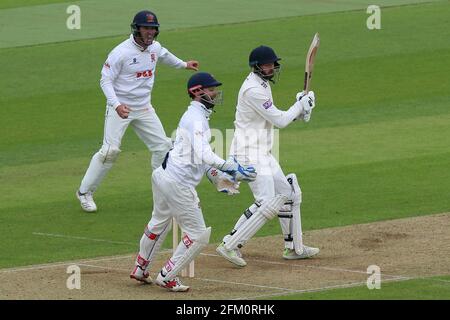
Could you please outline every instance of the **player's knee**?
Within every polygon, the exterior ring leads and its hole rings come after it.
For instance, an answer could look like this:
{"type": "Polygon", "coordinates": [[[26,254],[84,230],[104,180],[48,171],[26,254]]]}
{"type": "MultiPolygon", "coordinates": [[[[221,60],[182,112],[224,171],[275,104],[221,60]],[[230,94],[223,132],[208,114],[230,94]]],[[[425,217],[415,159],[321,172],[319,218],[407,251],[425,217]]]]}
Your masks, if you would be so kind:
{"type": "Polygon", "coordinates": [[[99,152],[100,158],[103,163],[114,163],[121,151],[120,149],[112,145],[104,144],[101,148],[99,152]]]}
{"type": "Polygon", "coordinates": [[[259,200],[260,204],[261,204],[261,208],[259,208],[257,212],[263,216],[268,220],[270,220],[277,216],[280,210],[280,209],[286,201],[287,201],[288,197],[282,194],[277,194],[273,197],[266,197],[259,200]]]}

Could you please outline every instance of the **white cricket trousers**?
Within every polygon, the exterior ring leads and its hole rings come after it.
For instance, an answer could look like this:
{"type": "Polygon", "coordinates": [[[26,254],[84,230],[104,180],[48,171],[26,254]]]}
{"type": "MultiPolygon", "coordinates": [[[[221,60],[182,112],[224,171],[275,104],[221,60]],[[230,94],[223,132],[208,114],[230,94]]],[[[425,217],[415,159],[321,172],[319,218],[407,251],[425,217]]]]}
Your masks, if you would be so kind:
{"type": "Polygon", "coordinates": [[[171,257],[165,264],[173,267],[184,254],[190,245],[196,241],[206,230],[206,226],[204,220],[202,211],[200,207],[200,202],[195,188],[182,185],[170,177],[170,175],[160,166],[152,173],[153,210],[151,219],[146,227],[140,242],[140,247],[139,256],[146,260],[148,269],[171,227],[172,218],[175,218],[181,229],[185,234],[171,257]]]}
{"type": "Polygon", "coordinates": [[[103,144],[101,148],[92,158],[90,164],[82,181],[79,189],[81,193],[85,193],[89,191],[94,192],[112,166],[120,152],[121,142],[127,128],[130,125],[152,154],[151,164],[153,169],[157,168],[163,161],[166,154],[172,146],[171,139],[167,137],[161,122],[154,109],[150,106],[144,108],[131,110],[127,119],[122,119],[117,113],[112,106],[108,105],[106,110],[105,119],[103,144]]]}

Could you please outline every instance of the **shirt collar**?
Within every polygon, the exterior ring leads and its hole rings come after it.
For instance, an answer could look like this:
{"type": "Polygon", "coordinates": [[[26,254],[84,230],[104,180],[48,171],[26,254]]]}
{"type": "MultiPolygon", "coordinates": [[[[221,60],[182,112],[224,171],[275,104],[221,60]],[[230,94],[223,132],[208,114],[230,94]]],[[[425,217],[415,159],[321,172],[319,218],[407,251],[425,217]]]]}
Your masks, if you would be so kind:
{"type": "Polygon", "coordinates": [[[201,110],[207,119],[209,120],[210,117],[213,112],[213,109],[209,109],[207,108],[201,103],[197,101],[191,101],[191,106],[198,110],[201,110]]]}
{"type": "Polygon", "coordinates": [[[255,72],[251,71],[249,76],[250,76],[257,80],[257,81],[261,81],[261,80],[266,83],[270,82],[269,81],[263,78],[257,74],[255,72]]]}
{"type": "Polygon", "coordinates": [[[142,52],[148,50],[151,45],[149,46],[145,49],[136,42],[132,33],[130,36],[130,39],[132,43],[138,50],[142,52]]]}

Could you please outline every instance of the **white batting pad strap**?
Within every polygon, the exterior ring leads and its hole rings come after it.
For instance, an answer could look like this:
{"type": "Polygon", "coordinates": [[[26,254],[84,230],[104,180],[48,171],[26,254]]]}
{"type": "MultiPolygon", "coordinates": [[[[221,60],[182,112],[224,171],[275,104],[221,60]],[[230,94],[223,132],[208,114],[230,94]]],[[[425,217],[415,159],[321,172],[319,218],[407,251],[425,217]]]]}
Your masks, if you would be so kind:
{"type": "MultiPolygon", "coordinates": [[[[209,242],[211,231],[211,227],[208,227],[197,239],[193,241],[193,243],[178,260],[175,265],[171,266],[170,270],[167,270],[169,272],[164,276],[164,281],[171,280],[178,275],[179,272],[187,267],[192,260],[194,260],[197,255],[199,255],[203,248],[206,247],[209,242]]],[[[165,268],[167,269],[167,264],[165,268]]]]}
{"type": "Polygon", "coordinates": [[[235,249],[244,245],[266,222],[274,218],[278,214],[279,210],[287,200],[287,196],[279,194],[274,197],[270,199],[263,201],[261,207],[246,221],[243,224],[229,239],[224,245],[227,250],[235,249]]]}

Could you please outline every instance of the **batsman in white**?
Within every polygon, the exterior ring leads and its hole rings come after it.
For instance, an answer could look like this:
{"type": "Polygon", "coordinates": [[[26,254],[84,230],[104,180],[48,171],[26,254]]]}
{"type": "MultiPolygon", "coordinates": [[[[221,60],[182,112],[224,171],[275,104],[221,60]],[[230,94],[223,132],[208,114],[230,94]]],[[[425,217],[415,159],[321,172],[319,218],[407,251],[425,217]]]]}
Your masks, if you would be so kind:
{"type": "Polygon", "coordinates": [[[94,154],[76,195],[80,201],[82,209],[87,212],[95,212],[97,207],[93,199],[93,194],[119,155],[122,137],[130,124],[138,136],[152,153],[152,168],[154,169],[161,165],[167,152],[172,146],[171,139],[167,137],[163,127],[151,103],[151,93],[153,86],[157,62],[160,61],[175,68],[183,68],[198,71],[198,61],[192,61],[184,62],[171,53],[156,40],[160,25],[155,14],[150,11],[141,11],[136,14],[131,25],[132,33],[129,38],[121,43],[112,50],[102,68],[100,84],[107,99],[103,144],[99,151],[94,154]]]}
{"type": "Polygon", "coordinates": [[[182,283],[176,275],[192,261],[209,242],[211,227],[206,227],[195,187],[199,184],[205,172],[211,181],[216,184],[217,190],[232,194],[236,193],[240,181],[253,181],[257,175],[253,167],[242,167],[234,158],[224,160],[213,152],[210,145],[211,134],[209,126],[209,119],[213,111],[213,107],[221,101],[221,91],[216,90],[221,84],[210,73],[200,72],[195,74],[189,79],[187,89],[192,101],[179,122],[173,149],[168,153],[162,165],[152,173],[153,211],[151,219],[146,227],[140,242],[140,250],[130,277],[142,282],[151,283],[151,279],[148,271],[164,240],[171,227],[172,218],[174,217],[185,234],[172,256],[165,264],[158,274],[154,283],[171,291],[181,292],[186,291],[190,288],[182,283]]]}
{"type": "Polygon", "coordinates": [[[277,80],[280,68],[279,59],[273,49],[266,46],[260,46],[251,51],[249,58],[249,64],[252,70],[240,88],[235,116],[235,131],[230,152],[240,163],[247,165],[253,165],[258,173],[257,179],[249,184],[255,199],[255,203],[247,209],[239,219],[230,234],[225,236],[222,243],[217,249],[218,253],[232,263],[242,267],[247,264],[239,249],[269,220],[278,216],[280,221],[285,243],[283,258],[288,259],[297,259],[308,258],[318,254],[319,249],[303,245],[300,213],[301,191],[296,175],[292,173],[285,176],[278,162],[271,153],[273,144],[274,127],[283,128],[297,120],[309,121],[315,102],[314,92],[310,91],[306,94],[299,92],[296,97],[296,101],[287,111],[283,111],[274,106],[270,83],[277,80]]]}

